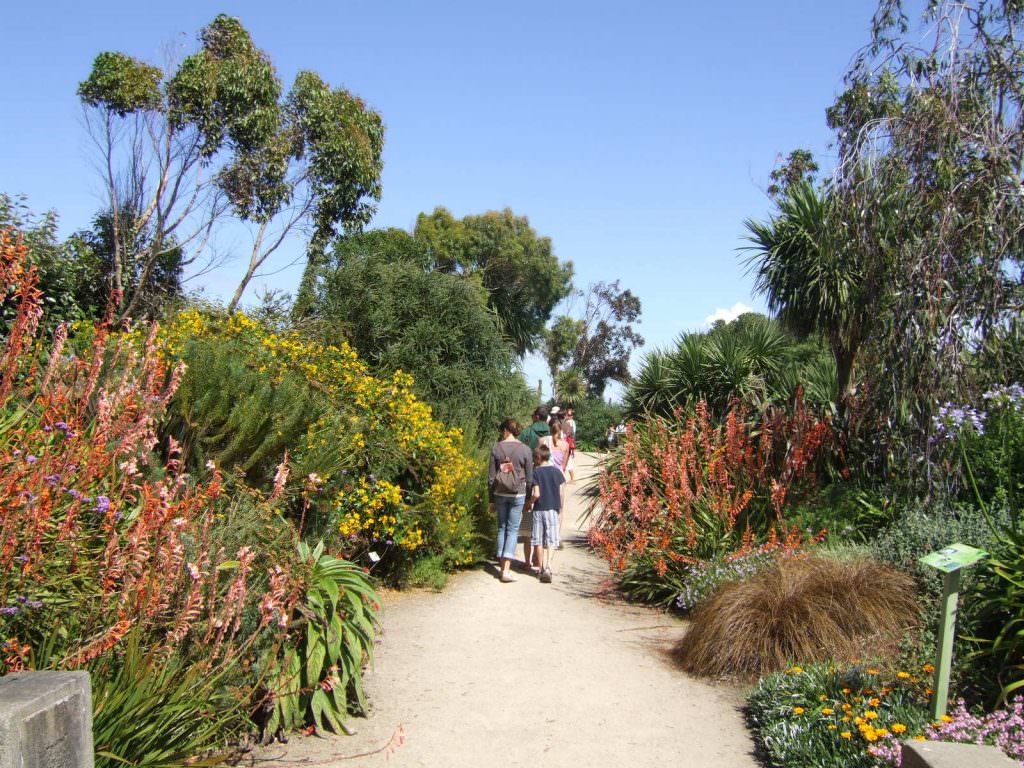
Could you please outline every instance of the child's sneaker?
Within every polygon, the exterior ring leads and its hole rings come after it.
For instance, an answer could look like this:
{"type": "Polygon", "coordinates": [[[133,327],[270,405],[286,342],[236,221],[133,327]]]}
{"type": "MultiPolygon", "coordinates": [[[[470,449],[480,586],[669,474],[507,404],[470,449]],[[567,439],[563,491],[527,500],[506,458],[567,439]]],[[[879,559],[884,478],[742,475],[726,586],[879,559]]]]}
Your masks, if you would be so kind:
{"type": "Polygon", "coordinates": [[[551,583],[552,579],[552,574],[550,569],[545,569],[541,571],[540,578],[540,583],[551,583]]]}

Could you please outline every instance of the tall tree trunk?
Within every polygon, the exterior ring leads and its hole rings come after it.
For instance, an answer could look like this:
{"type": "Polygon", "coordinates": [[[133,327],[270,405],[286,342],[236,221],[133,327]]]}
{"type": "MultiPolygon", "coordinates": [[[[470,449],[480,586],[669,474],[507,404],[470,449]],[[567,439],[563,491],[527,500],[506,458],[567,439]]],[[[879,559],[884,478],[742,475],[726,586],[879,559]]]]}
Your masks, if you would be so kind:
{"type": "Polygon", "coordinates": [[[852,382],[857,344],[852,344],[847,348],[834,348],[834,354],[837,371],[837,415],[840,422],[845,418],[848,399],[851,393],[852,382]]]}
{"type": "Polygon", "coordinates": [[[250,265],[235,292],[228,306],[228,315],[233,314],[236,310],[244,292],[249,282],[252,278],[257,268],[256,262],[250,262],[250,265]]]}
{"type": "Polygon", "coordinates": [[[263,240],[265,236],[269,221],[264,221],[261,225],[252,249],[249,265],[245,274],[237,288],[228,307],[229,316],[235,312],[243,294],[253,276],[268,254],[261,253],[263,240]]]}

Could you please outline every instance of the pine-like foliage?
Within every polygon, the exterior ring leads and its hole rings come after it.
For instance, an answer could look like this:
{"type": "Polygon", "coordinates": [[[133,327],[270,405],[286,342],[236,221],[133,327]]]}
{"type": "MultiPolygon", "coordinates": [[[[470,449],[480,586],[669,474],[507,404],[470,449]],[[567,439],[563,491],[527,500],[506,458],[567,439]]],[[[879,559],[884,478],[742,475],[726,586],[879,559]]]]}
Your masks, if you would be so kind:
{"type": "Polygon", "coordinates": [[[423,245],[402,230],[378,230],[342,239],[336,247],[331,262],[321,268],[316,280],[316,300],[307,311],[310,332],[326,344],[347,341],[374,370],[385,376],[396,369],[410,374],[415,379],[414,389],[444,423],[461,426],[471,442],[491,437],[503,416],[519,416],[527,411],[532,398],[516,364],[513,350],[502,336],[497,315],[488,306],[488,291],[477,278],[428,269],[423,245]]]}

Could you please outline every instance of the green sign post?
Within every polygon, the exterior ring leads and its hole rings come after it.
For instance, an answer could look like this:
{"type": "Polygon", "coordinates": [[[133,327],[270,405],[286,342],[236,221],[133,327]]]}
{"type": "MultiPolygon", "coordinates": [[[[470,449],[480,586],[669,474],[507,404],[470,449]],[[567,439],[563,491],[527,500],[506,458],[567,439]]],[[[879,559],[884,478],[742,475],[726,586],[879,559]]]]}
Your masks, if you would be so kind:
{"type": "Polygon", "coordinates": [[[962,569],[975,564],[987,556],[987,552],[967,545],[957,543],[920,558],[922,564],[935,568],[943,574],[943,593],[941,603],[941,619],[932,705],[932,719],[939,720],[946,712],[946,706],[948,698],[953,644],[955,635],[956,614],[962,569]]]}

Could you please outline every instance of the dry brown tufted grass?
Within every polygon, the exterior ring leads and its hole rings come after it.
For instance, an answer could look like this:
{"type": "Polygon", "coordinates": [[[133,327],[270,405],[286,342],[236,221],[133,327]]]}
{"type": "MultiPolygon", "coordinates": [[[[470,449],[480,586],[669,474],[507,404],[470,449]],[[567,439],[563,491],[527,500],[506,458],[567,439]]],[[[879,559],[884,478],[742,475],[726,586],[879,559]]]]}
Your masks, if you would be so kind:
{"type": "Polygon", "coordinates": [[[893,655],[903,632],[919,623],[914,583],[910,576],[866,558],[846,561],[816,557],[786,560],[746,581],[726,583],[695,613],[690,630],[677,647],[677,656],[685,670],[699,675],[754,677],[781,670],[793,663],[830,660],[845,661],[893,655]]]}

